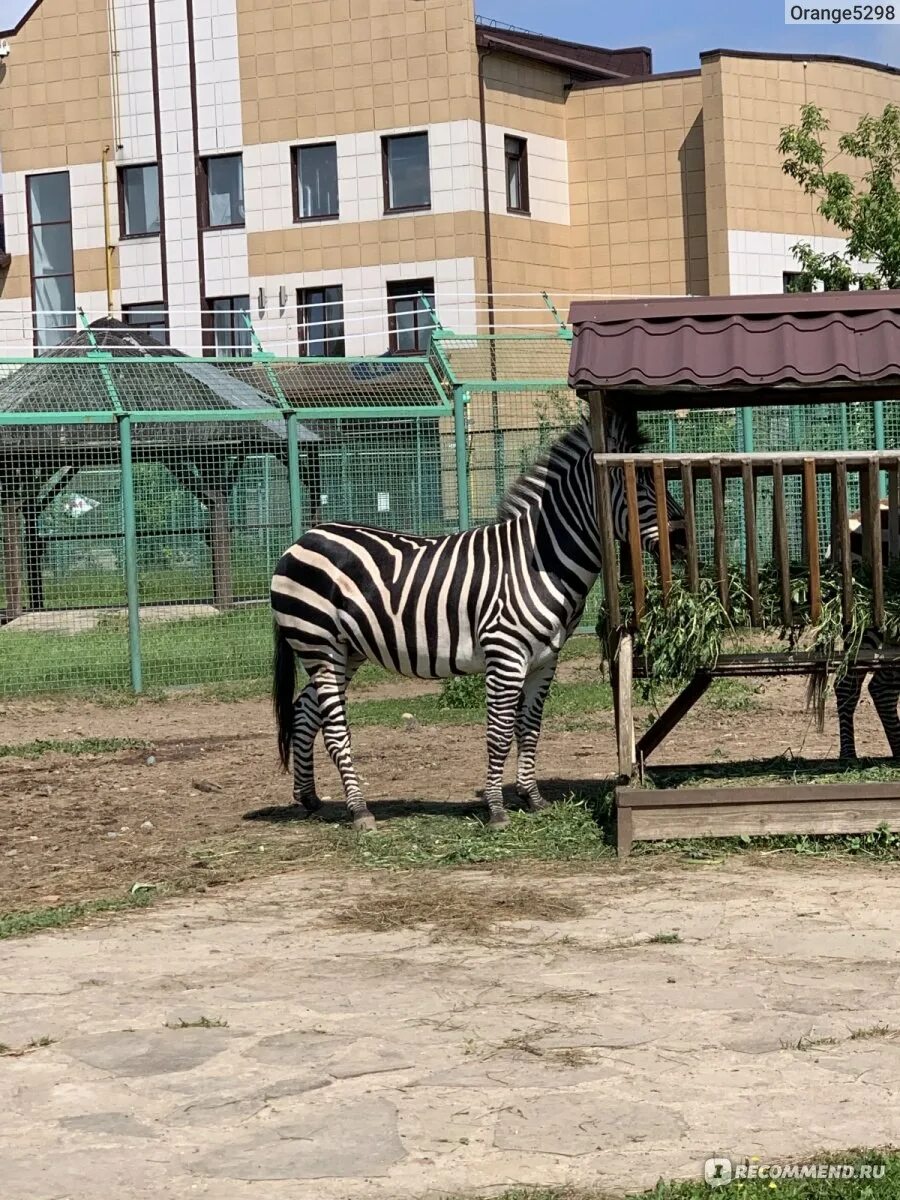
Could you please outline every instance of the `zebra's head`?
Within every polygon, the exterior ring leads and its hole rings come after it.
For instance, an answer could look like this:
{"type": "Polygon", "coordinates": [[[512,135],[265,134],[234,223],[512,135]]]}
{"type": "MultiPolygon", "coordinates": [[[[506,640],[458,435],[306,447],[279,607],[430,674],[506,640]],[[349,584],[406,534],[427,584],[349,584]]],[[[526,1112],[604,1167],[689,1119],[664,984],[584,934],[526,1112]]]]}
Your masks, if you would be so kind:
{"type": "MultiPolygon", "coordinates": [[[[658,557],[660,540],[656,489],[652,473],[642,468],[636,474],[638,512],[642,548],[658,557]]],[[[614,409],[609,412],[606,428],[608,453],[625,453],[644,450],[651,439],[640,429],[636,413],[614,409]]],[[[667,532],[672,558],[683,558],[686,554],[686,535],[683,509],[666,490],[667,532]]],[[[624,543],[628,541],[628,516],[623,473],[622,469],[613,469],[612,474],[612,489],[613,518],[617,538],[624,543]]]]}
{"type": "MultiPolygon", "coordinates": [[[[593,546],[593,553],[599,558],[599,531],[597,521],[596,483],[590,428],[586,418],[555,442],[509,489],[498,506],[498,518],[507,519],[529,511],[554,509],[563,513],[559,528],[567,527],[574,537],[593,546]]],[[[651,471],[637,471],[638,510],[642,547],[650,553],[658,556],[660,537],[654,481],[651,471]]],[[[612,411],[607,422],[607,450],[611,453],[625,453],[642,450],[648,439],[642,435],[635,414],[612,411]]],[[[627,543],[628,523],[623,470],[616,468],[611,471],[613,521],[616,538],[627,543]]],[[[668,536],[672,557],[682,557],[686,549],[683,511],[667,492],[668,536]]]]}

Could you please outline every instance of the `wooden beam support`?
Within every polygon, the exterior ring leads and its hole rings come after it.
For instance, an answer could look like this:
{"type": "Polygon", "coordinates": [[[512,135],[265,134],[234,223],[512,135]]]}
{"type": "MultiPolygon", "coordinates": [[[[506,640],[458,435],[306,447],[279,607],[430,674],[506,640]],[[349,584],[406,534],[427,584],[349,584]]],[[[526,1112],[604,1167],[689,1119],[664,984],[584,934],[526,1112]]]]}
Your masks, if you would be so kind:
{"type": "Polygon", "coordinates": [[[638,741],[636,745],[636,758],[638,763],[645,761],[662,743],[707,691],[712,682],[712,675],[708,672],[702,671],[696,673],[687,685],[670,703],[638,741]]]}

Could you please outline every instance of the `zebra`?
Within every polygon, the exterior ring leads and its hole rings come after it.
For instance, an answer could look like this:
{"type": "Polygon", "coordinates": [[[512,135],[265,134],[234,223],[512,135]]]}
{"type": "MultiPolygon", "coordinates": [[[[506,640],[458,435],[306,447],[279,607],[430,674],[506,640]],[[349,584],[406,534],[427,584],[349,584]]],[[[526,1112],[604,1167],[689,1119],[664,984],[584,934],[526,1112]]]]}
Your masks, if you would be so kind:
{"type": "MultiPolygon", "coordinates": [[[[900,697],[900,663],[882,667],[872,672],[868,690],[888,741],[892,757],[900,759],[900,719],[898,715],[898,701],[900,697]]],[[[855,716],[867,670],[851,667],[834,684],[839,730],[839,759],[857,759],[855,739],[855,716]]],[[[851,559],[856,563],[862,562],[863,554],[862,513],[856,512],[849,517],[851,559]]],[[[860,642],[860,649],[875,652],[885,648],[885,641],[881,632],[873,628],[865,630],[860,642]]],[[[888,500],[881,500],[879,508],[884,562],[887,561],[887,543],[890,507],[888,500]]],[[[810,694],[824,685],[813,679],[810,686],[810,694]]]]}
{"type": "MultiPolygon", "coordinates": [[[[353,765],[346,702],[347,685],[366,659],[405,676],[433,679],[484,672],[486,681],[488,766],[484,794],[491,826],[504,827],[509,821],[502,794],[502,774],[514,736],[518,753],[516,790],[532,812],[546,807],[535,777],[535,759],[544,705],[563,643],[578,625],[601,565],[590,428],[584,419],[552,445],[507,491],[491,524],[444,536],[418,536],[340,522],[314,526],[286,551],[275,568],[270,591],[275,628],[273,697],[280,761],[287,772],[293,750],[294,771],[293,798],[309,816],[321,806],[314,782],[313,745],[320,727],[328,751],[341,776],[345,801],[357,831],[376,828],[353,765]],[[295,697],[295,668],[298,657],[310,678],[295,697]]],[[[650,471],[638,473],[638,503],[642,545],[651,553],[659,550],[656,496],[650,471]]],[[[611,411],[607,419],[608,452],[639,450],[644,443],[635,415],[611,411]]],[[[622,470],[610,471],[615,536],[627,539],[627,517],[622,470]]],[[[683,526],[681,509],[667,493],[670,537],[683,526]]]]}

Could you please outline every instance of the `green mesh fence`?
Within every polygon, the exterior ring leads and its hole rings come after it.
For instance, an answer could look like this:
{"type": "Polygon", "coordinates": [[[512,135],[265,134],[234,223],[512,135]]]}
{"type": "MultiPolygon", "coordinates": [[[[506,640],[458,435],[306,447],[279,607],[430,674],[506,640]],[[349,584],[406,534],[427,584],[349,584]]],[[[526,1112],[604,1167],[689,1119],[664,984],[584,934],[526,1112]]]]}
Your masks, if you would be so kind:
{"type": "MultiPolygon", "coordinates": [[[[261,355],[231,360],[188,359],[130,332],[127,346],[98,323],[46,358],[0,361],[0,694],[149,689],[267,678],[271,643],[268,591],[273,565],[292,540],[317,521],[340,520],[437,535],[494,519],[499,499],[520,472],[581,414],[581,404],[565,383],[570,343],[567,333],[461,337],[438,330],[427,358],[280,360],[261,355]]],[[[900,401],[879,408],[869,404],[757,409],[748,425],[734,410],[653,413],[643,423],[653,450],[706,452],[744,450],[748,431],[758,451],[900,447],[900,401]]],[[[744,558],[741,485],[727,481],[728,551],[736,562],[744,558]]],[[[712,559],[712,521],[708,482],[698,482],[697,507],[702,557],[712,559]]],[[[799,480],[788,495],[791,549],[800,553],[799,480]]],[[[771,527],[771,485],[759,480],[758,525],[764,539],[771,527]]],[[[820,489],[821,534],[828,541],[829,494],[820,489]]],[[[596,595],[586,611],[585,629],[595,626],[596,595]]]]}
{"type": "Polygon", "coordinates": [[[459,529],[455,443],[448,390],[425,359],[373,360],[193,360],[156,349],[146,353],[82,344],[70,352],[0,367],[0,694],[147,689],[264,678],[269,670],[272,629],[267,594],[274,564],[293,539],[319,520],[342,520],[438,534],[459,529]]]}

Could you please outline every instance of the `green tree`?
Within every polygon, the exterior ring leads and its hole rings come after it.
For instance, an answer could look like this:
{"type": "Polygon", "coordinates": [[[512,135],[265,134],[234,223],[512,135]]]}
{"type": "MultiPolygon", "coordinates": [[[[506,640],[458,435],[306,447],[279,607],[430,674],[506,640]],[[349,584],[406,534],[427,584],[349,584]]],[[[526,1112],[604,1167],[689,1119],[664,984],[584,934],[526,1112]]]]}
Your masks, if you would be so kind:
{"type": "Polygon", "coordinates": [[[836,155],[830,156],[824,139],[829,129],[828,119],[815,104],[804,104],[799,124],[783,127],[778,147],[784,172],[796,180],[806,193],[818,198],[818,212],[837,226],[847,239],[846,252],[827,254],[814,251],[808,243],[798,243],[791,249],[801,268],[795,284],[796,290],[811,290],[815,283],[821,283],[826,290],[848,290],[853,283],[863,288],[900,287],[900,107],[889,103],[880,116],[863,115],[854,131],[839,136],[837,150],[860,164],[858,182],[845,172],[829,169],[836,155]],[[855,261],[868,264],[868,269],[860,271],[854,265],[855,261]]]}

